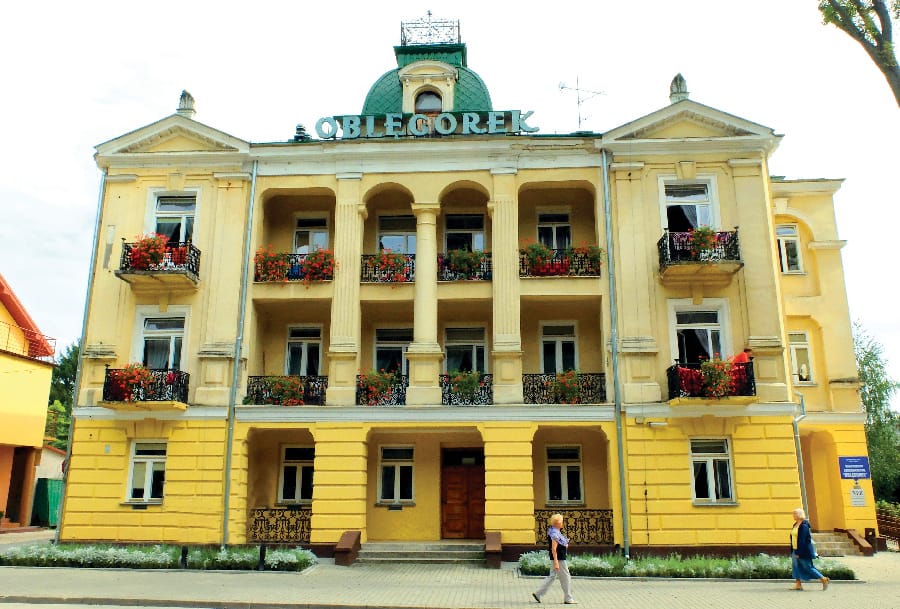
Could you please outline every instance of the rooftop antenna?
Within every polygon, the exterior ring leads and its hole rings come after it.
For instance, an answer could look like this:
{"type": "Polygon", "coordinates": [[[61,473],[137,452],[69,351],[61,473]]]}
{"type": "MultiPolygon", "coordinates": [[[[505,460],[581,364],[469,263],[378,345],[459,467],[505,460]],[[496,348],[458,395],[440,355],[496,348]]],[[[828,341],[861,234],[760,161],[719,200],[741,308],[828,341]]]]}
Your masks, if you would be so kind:
{"type": "Polygon", "coordinates": [[[589,116],[582,117],[581,107],[584,102],[593,98],[594,97],[605,94],[605,92],[582,89],[579,82],[579,77],[576,75],[576,85],[572,87],[563,82],[559,83],[559,91],[572,90],[576,91],[578,118],[578,130],[581,131],[583,119],[589,118],[589,116]]]}

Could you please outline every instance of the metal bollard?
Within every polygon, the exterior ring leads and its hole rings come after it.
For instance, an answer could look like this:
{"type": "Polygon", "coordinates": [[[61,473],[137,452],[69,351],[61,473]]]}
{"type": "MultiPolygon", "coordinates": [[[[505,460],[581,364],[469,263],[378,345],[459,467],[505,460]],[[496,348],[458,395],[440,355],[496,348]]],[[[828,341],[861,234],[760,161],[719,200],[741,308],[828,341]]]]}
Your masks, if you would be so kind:
{"type": "Polygon", "coordinates": [[[257,567],[257,570],[261,571],[265,570],[265,560],[267,548],[265,544],[261,544],[259,551],[259,559],[257,567]]]}
{"type": "Polygon", "coordinates": [[[181,546],[181,552],[179,564],[179,568],[186,569],[188,566],[188,546],[181,546]]]}

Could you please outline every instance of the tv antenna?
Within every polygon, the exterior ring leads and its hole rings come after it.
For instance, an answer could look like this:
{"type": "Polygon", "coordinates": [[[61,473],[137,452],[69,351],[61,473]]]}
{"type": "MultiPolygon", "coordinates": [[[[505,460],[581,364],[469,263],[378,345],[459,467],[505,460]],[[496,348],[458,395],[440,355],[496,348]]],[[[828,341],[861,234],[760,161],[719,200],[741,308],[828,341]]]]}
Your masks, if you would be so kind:
{"type": "Polygon", "coordinates": [[[581,131],[583,119],[589,118],[589,116],[582,117],[582,104],[586,101],[591,99],[597,96],[605,94],[605,92],[582,89],[579,82],[579,77],[576,75],[576,83],[574,87],[572,87],[563,82],[559,82],[559,91],[569,90],[573,90],[576,92],[578,116],[578,130],[581,131]]]}

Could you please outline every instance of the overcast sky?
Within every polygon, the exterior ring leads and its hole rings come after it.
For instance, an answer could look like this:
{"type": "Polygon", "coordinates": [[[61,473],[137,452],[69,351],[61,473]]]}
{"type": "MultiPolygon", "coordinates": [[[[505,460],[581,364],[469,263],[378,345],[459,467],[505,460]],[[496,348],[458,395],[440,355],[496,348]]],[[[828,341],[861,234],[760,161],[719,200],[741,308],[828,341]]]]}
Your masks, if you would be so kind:
{"type": "Polygon", "coordinates": [[[43,332],[58,339],[59,351],[80,336],[100,175],[93,161],[94,146],[174,113],[182,88],[196,97],[196,120],[253,143],[290,140],[296,123],[305,123],[311,133],[318,117],[359,113],[370,85],[394,66],[401,21],[420,18],[431,8],[436,17],[459,19],[470,65],[488,85],[495,108],[535,111],[528,123],[546,133],[568,133],[579,128],[575,91],[560,89],[560,83],[602,93],[582,103],[582,129],[604,132],[667,105],[669,81],[680,71],[686,79],[691,99],[774,129],[785,136],[771,161],[770,172],[790,178],[845,178],[835,198],[840,237],[849,241],[843,252],[851,314],[883,343],[893,377],[900,380],[900,319],[897,312],[897,260],[890,245],[900,243],[900,209],[897,186],[900,112],[883,77],[856,43],[835,28],[823,26],[814,0],[756,0],[751,3],[716,0],[666,0],[577,2],[558,0],[541,8],[521,2],[453,2],[446,8],[418,2],[355,3],[184,1],[133,2],[88,0],[6,3],[0,33],[0,55],[3,59],[0,123],[0,203],[7,209],[0,224],[0,269],[43,332]]]}

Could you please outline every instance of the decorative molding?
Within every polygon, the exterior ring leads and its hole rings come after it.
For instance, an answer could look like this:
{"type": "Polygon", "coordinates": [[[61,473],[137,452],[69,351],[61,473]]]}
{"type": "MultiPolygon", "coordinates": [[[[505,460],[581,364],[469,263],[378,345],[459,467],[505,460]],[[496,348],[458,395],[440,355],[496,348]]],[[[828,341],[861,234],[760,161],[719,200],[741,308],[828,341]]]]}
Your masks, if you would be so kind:
{"type": "Polygon", "coordinates": [[[91,420],[115,420],[126,421],[150,419],[163,420],[227,420],[228,408],[222,407],[189,406],[186,410],[156,411],[137,412],[133,411],[117,411],[102,407],[90,406],[77,406],[72,412],[74,419],[91,420]]]}
{"type": "Polygon", "coordinates": [[[112,174],[106,176],[106,183],[130,183],[136,181],[139,177],[135,174],[126,174],[112,174]]]}
{"type": "Polygon", "coordinates": [[[734,417],[793,416],[798,413],[797,405],[790,402],[768,403],[758,403],[743,405],[733,405],[716,403],[712,402],[707,405],[682,405],[672,406],[667,403],[639,404],[626,404],[624,408],[628,417],[665,418],[673,419],[680,418],[697,418],[707,416],[722,418],[734,417]]]}
{"type": "Polygon", "coordinates": [[[799,426],[803,427],[823,424],[835,424],[864,425],[866,421],[866,413],[861,411],[859,412],[810,412],[808,409],[806,415],[801,421],[799,426]]]}
{"type": "Polygon", "coordinates": [[[236,422],[355,422],[359,423],[380,422],[428,423],[433,422],[462,423],[479,423],[487,421],[572,422],[582,422],[589,423],[614,421],[614,406],[560,406],[544,407],[539,405],[468,407],[415,407],[411,406],[383,408],[375,407],[333,407],[325,406],[287,407],[245,406],[237,405],[236,410],[236,422]]]}
{"type": "Polygon", "coordinates": [[[643,170],[645,163],[641,161],[635,161],[633,162],[614,162],[609,165],[610,170],[615,171],[628,171],[643,170]]]}
{"type": "Polygon", "coordinates": [[[361,180],[363,176],[363,172],[341,172],[335,174],[335,178],[339,180],[361,180]]]}
{"type": "MultiPolygon", "coordinates": [[[[619,351],[627,353],[657,353],[659,349],[654,337],[646,336],[626,336],[619,339],[619,351]]],[[[608,348],[610,344],[608,340],[607,344],[608,348]]]]}
{"type": "Polygon", "coordinates": [[[760,167],[762,164],[762,158],[734,158],[732,159],[728,159],[727,163],[730,167],[734,168],[741,167],[760,167]]]}
{"type": "Polygon", "coordinates": [[[813,250],[840,250],[847,244],[847,240],[824,240],[820,241],[813,241],[808,244],[808,249],[813,250]]]}
{"type": "Polygon", "coordinates": [[[774,336],[749,336],[747,342],[748,347],[755,350],[766,351],[772,351],[781,352],[784,346],[780,337],[774,336]]]}
{"type": "Polygon", "coordinates": [[[204,344],[201,346],[197,353],[197,357],[201,359],[232,359],[234,355],[234,343],[224,342],[212,342],[204,344]]]}
{"type": "Polygon", "coordinates": [[[248,182],[252,177],[250,173],[244,172],[217,172],[213,174],[213,179],[221,181],[233,181],[248,182]]]}
{"type": "Polygon", "coordinates": [[[509,166],[507,167],[492,167],[490,170],[491,175],[516,175],[518,172],[518,167],[509,166]]]}
{"type": "Polygon", "coordinates": [[[89,344],[85,346],[83,357],[86,359],[108,359],[112,360],[117,359],[116,346],[102,343],[95,344],[89,344]]]}

